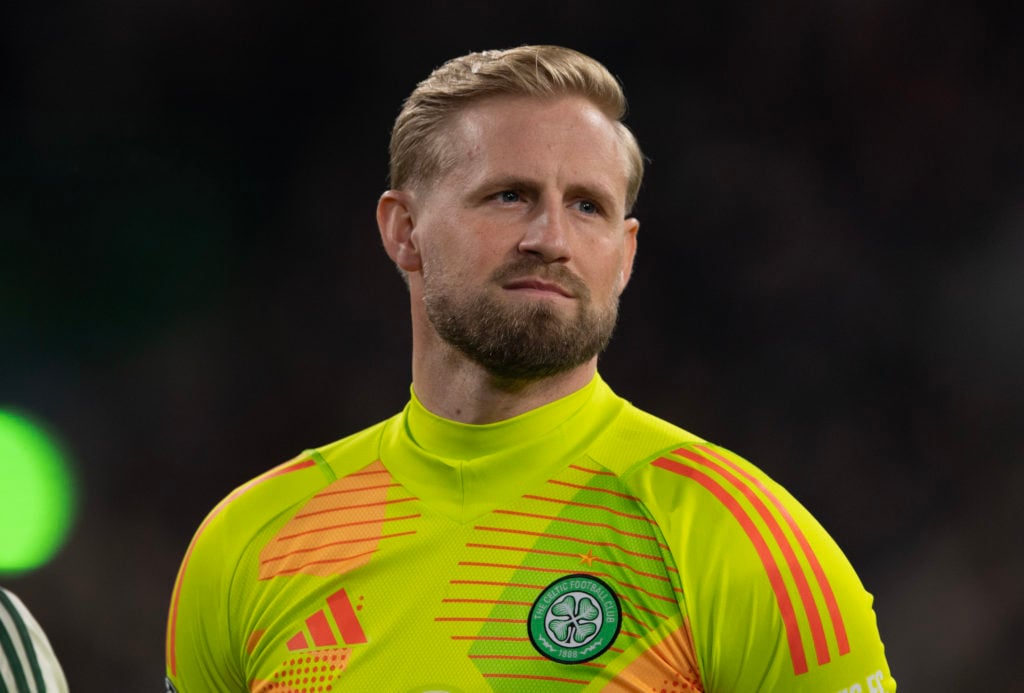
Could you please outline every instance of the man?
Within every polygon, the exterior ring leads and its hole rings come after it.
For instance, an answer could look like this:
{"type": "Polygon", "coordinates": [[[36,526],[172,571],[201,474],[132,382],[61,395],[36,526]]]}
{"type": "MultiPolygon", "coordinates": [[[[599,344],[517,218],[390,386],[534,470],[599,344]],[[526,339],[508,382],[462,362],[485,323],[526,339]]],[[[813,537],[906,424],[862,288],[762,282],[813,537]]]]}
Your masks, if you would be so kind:
{"type": "Polygon", "coordinates": [[[21,600],[14,593],[0,587],[0,693],[67,693],[68,688],[62,668],[44,631],[21,600]]]}
{"type": "Polygon", "coordinates": [[[376,211],[384,247],[408,282],[413,329],[412,396],[403,412],[369,429],[301,455],[238,488],[206,517],[184,559],[171,601],[166,647],[169,691],[549,691],[647,690],[876,692],[894,690],[867,594],[843,554],[803,507],[749,462],[620,400],[596,373],[596,356],[608,342],[636,249],[638,221],[628,216],[642,177],[642,156],[621,118],[625,109],[619,85],[601,64],[566,48],[537,46],[473,54],[447,62],[414,90],[395,123],[391,146],[391,189],[382,195],[376,211]]]}

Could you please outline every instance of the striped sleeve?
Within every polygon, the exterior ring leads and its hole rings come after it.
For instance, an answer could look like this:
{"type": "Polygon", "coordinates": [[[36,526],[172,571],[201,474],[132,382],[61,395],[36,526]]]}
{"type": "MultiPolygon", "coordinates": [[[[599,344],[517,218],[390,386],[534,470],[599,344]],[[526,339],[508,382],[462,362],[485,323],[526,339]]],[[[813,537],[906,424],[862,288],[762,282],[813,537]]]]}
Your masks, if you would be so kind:
{"type": "Polygon", "coordinates": [[[702,443],[681,446],[661,454],[648,465],[648,481],[685,579],[686,606],[708,690],[862,691],[884,693],[895,690],[875,621],[871,597],[833,539],[798,501],[751,463],[717,446],[702,443]]]}
{"type": "Polygon", "coordinates": [[[67,693],[68,687],[61,667],[43,630],[25,606],[13,593],[0,588],[0,693],[67,693]]]}

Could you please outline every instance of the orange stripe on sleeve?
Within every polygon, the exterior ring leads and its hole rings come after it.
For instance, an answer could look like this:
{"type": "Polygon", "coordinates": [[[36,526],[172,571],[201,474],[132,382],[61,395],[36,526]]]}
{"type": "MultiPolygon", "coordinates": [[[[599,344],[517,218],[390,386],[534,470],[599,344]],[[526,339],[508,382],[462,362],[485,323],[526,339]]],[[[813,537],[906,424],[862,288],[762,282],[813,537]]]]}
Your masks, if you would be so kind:
{"type": "Polygon", "coordinates": [[[763,502],[750,487],[720,465],[702,456],[695,451],[683,448],[673,453],[713,470],[741,492],[753,506],[768,527],[771,534],[783,555],[796,584],[798,593],[810,626],[818,664],[823,665],[830,661],[830,656],[819,609],[814,599],[804,572],[789,541],[778,522],[763,502]]]}
{"type": "Polygon", "coordinates": [[[832,587],[822,566],[805,535],[788,510],[770,490],[759,480],[734,462],[712,449],[704,446],[697,446],[703,451],[726,464],[757,486],[775,507],[784,519],[800,545],[805,556],[811,566],[826,603],[831,618],[840,656],[847,654],[851,651],[843,619],[832,587]]]}
{"type": "Polygon", "coordinates": [[[793,605],[783,579],[780,569],[764,539],[750,517],[731,494],[716,481],[703,472],[678,461],[660,457],[652,461],[652,465],[668,471],[694,480],[714,495],[733,515],[744,530],[760,558],[777,601],[786,633],[795,675],[799,675],[808,672],[808,665],[793,605]]]}

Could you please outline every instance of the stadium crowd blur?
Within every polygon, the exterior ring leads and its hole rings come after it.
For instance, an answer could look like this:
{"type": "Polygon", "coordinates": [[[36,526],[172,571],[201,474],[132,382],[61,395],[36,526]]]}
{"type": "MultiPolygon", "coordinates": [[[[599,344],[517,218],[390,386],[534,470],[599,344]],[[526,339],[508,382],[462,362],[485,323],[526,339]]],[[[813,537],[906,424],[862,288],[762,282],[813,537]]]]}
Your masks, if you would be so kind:
{"type": "Polygon", "coordinates": [[[748,457],[793,491],[838,539],[873,594],[894,675],[906,691],[1013,690],[1024,626],[1018,495],[1024,486],[1024,48],[1020,10],[1011,4],[895,2],[670,3],[648,10],[589,2],[466,4],[171,2],[5,4],[0,16],[0,404],[31,412],[58,434],[74,463],[81,497],[76,526],[56,559],[32,573],[0,579],[23,598],[46,629],[75,691],[156,690],[162,679],[165,612],[177,565],[202,515],[236,484],[306,448],[338,438],[398,411],[409,394],[409,342],[404,287],[380,247],[373,216],[376,197],[386,188],[387,138],[402,98],[433,66],[469,50],[542,42],[569,45],[603,60],[625,84],[632,126],[650,162],[637,213],[642,222],[637,266],[602,373],[615,389],[641,406],[748,457]]]}

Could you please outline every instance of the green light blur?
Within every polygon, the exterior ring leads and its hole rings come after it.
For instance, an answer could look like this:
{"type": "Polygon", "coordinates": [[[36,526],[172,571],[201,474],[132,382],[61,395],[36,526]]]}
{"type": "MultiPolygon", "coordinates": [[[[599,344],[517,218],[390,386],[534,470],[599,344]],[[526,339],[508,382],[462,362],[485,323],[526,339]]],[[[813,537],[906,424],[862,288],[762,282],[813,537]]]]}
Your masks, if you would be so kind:
{"type": "Polygon", "coordinates": [[[71,524],[75,504],[73,480],[66,460],[54,438],[26,416],[0,409],[0,573],[22,573],[38,568],[50,560],[63,544],[71,524]]]}

